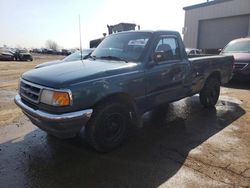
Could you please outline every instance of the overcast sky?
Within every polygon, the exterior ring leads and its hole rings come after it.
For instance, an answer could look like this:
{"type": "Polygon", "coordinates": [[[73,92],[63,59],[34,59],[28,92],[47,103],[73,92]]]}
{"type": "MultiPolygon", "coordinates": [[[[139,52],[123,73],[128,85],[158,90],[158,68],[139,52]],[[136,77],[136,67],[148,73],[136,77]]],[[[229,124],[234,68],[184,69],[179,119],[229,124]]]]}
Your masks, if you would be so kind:
{"type": "Polygon", "coordinates": [[[184,22],[184,12],[183,7],[204,2],[207,0],[151,0],[147,1],[137,0],[0,0],[0,17],[1,21],[0,30],[0,47],[5,45],[12,47],[20,46],[30,48],[36,48],[44,47],[47,39],[56,41],[61,46],[65,48],[70,48],[79,47],[79,28],[78,15],[80,14],[81,18],[82,42],[84,48],[88,48],[90,40],[102,37],[102,33],[107,33],[107,24],[111,25],[123,22],[135,23],[140,25],[141,29],[152,30],[176,30],[181,32],[184,22]]]}

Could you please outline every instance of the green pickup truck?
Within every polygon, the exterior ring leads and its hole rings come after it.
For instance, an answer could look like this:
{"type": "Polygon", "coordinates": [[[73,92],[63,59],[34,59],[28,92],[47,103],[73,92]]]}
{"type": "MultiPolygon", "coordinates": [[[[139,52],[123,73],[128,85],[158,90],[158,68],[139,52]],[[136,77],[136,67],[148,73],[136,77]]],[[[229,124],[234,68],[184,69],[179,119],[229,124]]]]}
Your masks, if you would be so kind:
{"type": "Polygon", "coordinates": [[[105,38],[99,46],[95,49],[90,58],[85,60],[53,65],[32,70],[24,73],[20,79],[19,88],[19,93],[15,98],[15,102],[36,126],[53,135],[62,138],[69,138],[82,134],[91,146],[98,151],[103,152],[109,151],[120,145],[126,136],[129,126],[134,126],[140,124],[142,115],[146,112],[160,105],[172,102],[199,93],[201,104],[207,107],[213,107],[217,102],[220,92],[220,85],[226,83],[231,79],[234,60],[232,56],[220,56],[198,57],[188,59],[184,46],[179,33],[172,31],[132,31],[113,34],[105,38]]]}

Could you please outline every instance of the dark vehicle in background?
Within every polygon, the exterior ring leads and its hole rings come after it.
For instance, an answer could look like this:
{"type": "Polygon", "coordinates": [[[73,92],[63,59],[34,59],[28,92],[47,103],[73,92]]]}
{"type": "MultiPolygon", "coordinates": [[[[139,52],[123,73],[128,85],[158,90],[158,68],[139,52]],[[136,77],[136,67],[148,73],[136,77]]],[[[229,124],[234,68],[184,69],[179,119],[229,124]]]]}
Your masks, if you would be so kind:
{"type": "Polygon", "coordinates": [[[235,60],[234,65],[234,71],[233,69],[234,77],[237,78],[245,78],[250,79],[250,37],[246,38],[242,38],[236,39],[230,42],[226,46],[221,52],[220,54],[223,55],[233,55],[235,60]]]}
{"type": "Polygon", "coordinates": [[[42,68],[34,69],[23,74],[20,80],[19,94],[15,98],[15,102],[30,119],[33,123],[50,134],[54,135],[61,138],[69,138],[78,135],[82,135],[92,147],[101,152],[107,152],[119,146],[126,137],[129,127],[142,124],[141,118],[144,113],[150,110],[156,109],[160,106],[199,93],[200,101],[203,106],[209,108],[213,108],[217,102],[220,94],[220,85],[226,83],[231,79],[233,66],[233,56],[216,56],[188,58],[180,34],[172,31],[132,31],[130,32],[121,32],[107,36],[93,52],[89,58],[82,61],[75,61],[68,63],[61,63],[53,66],[49,66],[42,68]]]}
{"type": "Polygon", "coordinates": [[[17,49],[14,54],[15,58],[15,60],[20,61],[33,61],[33,58],[31,54],[25,49],[17,49]]]}
{"type": "Polygon", "coordinates": [[[61,51],[61,55],[63,55],[67,56],[71,54],[72,52],[70,50],[66,49],[62,49],[61,51]]]}
{"type": "Polygon", "coordinates": [[[48,66],[62,63],[67,62],[75,61],[86,59],[90,56],[94,49],[84,49],[86,50],[82,50],[82,54],[81,55],[80,51],[73,53],[61,60],[51,61],[52,62],[47,62],[40,64],[39,64],[34,68],[39,68],[48,66]]]}
{"type": "MultiPolygon", "coordinates": [[[[128,31],[136,30],[136,24],[132,23],[118,23],[120,24],[111,25],[107,25],[108,30],[108,34],[110,34],[108,35],[119,32],[128,31]]],[[[96,48],[102,41],[106,36],[106,33],[103,33],[103,37],[101,38],[95,39],[90,41],[90,48],[96,48]]],[[[138,24],[138,30],[140,30],[140,26],[138,24]]]]}
{"type": "Polygon", "coordinates": [[[76,49],[65,49],[57,50],[53,49],[55,50],[48,48],[35,48],[30,51],[33,53],[39,53],[44,54],[59,55],[63,55],[67,56],[77,51],[76,49]]]}
{"type": "Polygon", "coordinates": [[[15,60],[14,52],[7,50],[0,50],[0,60],[5,61],[11,61],[15,60]]]}
{"type": "Polygon", "coordinates": [[[35,48],[30,51],[33,53],[42,53],[42,48],[35,48]]]}

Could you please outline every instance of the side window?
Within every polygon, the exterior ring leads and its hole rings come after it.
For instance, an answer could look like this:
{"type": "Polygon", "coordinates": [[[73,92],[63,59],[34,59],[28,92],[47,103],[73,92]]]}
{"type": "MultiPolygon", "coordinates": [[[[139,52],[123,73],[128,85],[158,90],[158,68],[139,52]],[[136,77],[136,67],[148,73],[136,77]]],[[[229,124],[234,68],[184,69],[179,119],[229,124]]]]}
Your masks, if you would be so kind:
{"type": "Polygon", "coordinates": [[[155,52],[163,51],[165,53],[167,61],[168,60],[176,60],[180,59],[180,50],[179,48],[177,39],[173,37],[164,37],[160,38],[155,49],[155,52]]]}

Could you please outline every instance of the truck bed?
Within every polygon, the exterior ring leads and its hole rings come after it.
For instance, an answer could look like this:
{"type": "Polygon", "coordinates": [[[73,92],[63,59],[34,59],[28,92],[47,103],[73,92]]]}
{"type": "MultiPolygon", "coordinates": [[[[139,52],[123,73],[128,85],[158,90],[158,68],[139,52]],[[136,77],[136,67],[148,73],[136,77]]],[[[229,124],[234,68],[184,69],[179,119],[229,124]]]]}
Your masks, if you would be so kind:
{"type": "Polygon", "coordinates": [[[192,86],[192,94],[199,92],[202,88],[205,82],[205,81],[211,72],[218,72],[221,82],[221,84],[227,83],[231,78],[232,77],[233,65],[233,56],[212,55],[205,56],[203,55],[199,55],[199,57],[196,57],[188,58],[191,64],[191,68],[192,86]]]}

